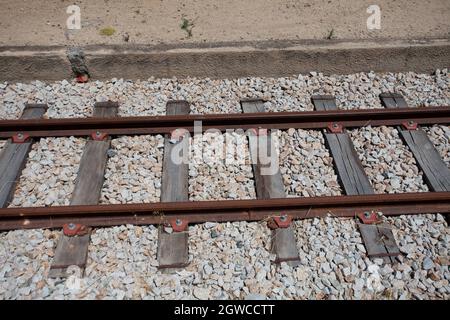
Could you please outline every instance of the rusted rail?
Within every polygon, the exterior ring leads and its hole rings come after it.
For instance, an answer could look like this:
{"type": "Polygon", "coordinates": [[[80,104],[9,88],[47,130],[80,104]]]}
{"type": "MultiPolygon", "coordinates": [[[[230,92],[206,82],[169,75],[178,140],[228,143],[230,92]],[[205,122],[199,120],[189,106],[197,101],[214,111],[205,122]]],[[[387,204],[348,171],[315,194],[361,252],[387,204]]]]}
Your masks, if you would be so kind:
{"type": "MultiPolygon", "coordinates": [[[[67,223],[79,223],[91,226],[107,226],[125,224],[156,224],[165,223],[171,218],[184,219],[192,223],[211,221],[220,221],[261,220],[274,215],[289,215],[293,218],[300,219],[330,215],[341,217],[352,217],[363,211],[380,211],[387,215],[393,215],[427,213],[450,213],[450,192],[432,192],[428,193],[418,193],[302,198],[287,198],[260,200],[238,200],[191,202],[167,202],[147,204],[101,205],[77,205],[53,207],[15,208],[0,209],[0,231],[18,228],[45,228],[60,227],[67,223]]],[[[29,120],[0,120],[0,139],[19,135],[23,137],[86,136],[98,131],[109,135],[156,134],[169,133],[178,128],[185,128],[193,133],[195,121],[202,121],[202,131],[213,128],[223,131],[229,129],[245,129],[259,127],[276,129],[299,128],[309,128],[316,129],[329,127],[331,123],[337,123],[344,127],[351,127],[389,125],[401,125],[407,122],[418,124],[450,124],[450,106],[441,107],[322,111],[300,112],[230,114],[136,117],[116,118],[88,118],[29,120]]]]}
{"type": "MultiPolygon", "coordinates": [[[[238,221],[266,221],[268,227],[272,229],[272,249],[276,256],[276,263],[284,261],[294,266],[300,262],[292,220],[326,216],[343,217],[358,217],[362,220],[377,217],[373,212],[380,212],[386,216],[431,213],[450,214],[450,189],[431,187],[435,192],[392,194],[374,194],[370,183],[357,159],[350,164],[345,161],[358,156],[344,128],[381,125],[398,126],[400,131],[411,130],[410,134],[420,132],[418,125],[450,124],[450,107],[404,108],[360,110],[336,110],[335,104],[329,109],[333,97],[320,96],[318,102],[326,111],[266,113],[250,113],[264,110],[263,101],[254,101],[243,105],[244,114],[173,115],[177,113],[189,113],[189,104],[185,101],[169,102],[166,116],[110,118],[100,118],[116,114],[118,105],[110,102],[96,104],[93,118],[0,120],[0,138],[11,138],[8,143],[12,151],[1,154],[11,155],[17,146],[34,143],[30,138],[74,136],[92,137],[84,151],[77,179],[76,200],[72,199],[70,206],[0,208],[0,230],[40,228],[63,228],[54,257],[49,275],[53,277],[66,277],[69,266],[76,265],[83,268],[86,264],[91,227],[102,227],[126,224],[166,224],[159,227],[158,244],[158,259],[160,268],[177,268],[189,264],[187,224],[192,223],[238,221]],[[98,205],[104,174],[110,135],[159,134],[168,134],[181,127],[195,134],[211,129],[222,131],[253,128],[282,129],[296,128],[311,129],[328,128],[328,145],[336,141],[341,144],[333,149],[338,174],[347,194],[342,196],[285,198],[285,192],[279,169],[277,176],[263,177],[260,172],[262,163],[253,166],[258,199],[252,200],[188,201],[188,165],[171,164],[168,160],[173,146],[172,135],[166,135],[161,203],[98,205]],[[357,179],[346,174],[357,166],[360,170],[357,179]],[[367,188],[359,188],[355,181],[361,181],[365,179],[367,188]],[[355,186],[364,191],[354,192],[355,186]]],[[[399,252],[393,233],[375,225],[358,224],[369,255],[384,257],[385,261],[392,261],[399,252]]],[[[429,171],[424,170],[425,178],[432,176],[439,172],[439,179],[444,181],[442,171],[448,169],[445,165],[435,166],[440,159],[438,153],[434,151],[435,160],[430,157],[431,142],[423,145],[415,141],[413,153],[429,171]],[[436,169],[430,170],[426,159],[430,159],[436,169]],[[418,154],[419,149],[427,150],[426,155],[418,154]]],[[[10,181],[10,176],[19,176],[24,160],[16,164],[7,157],[2,156],[3,180],[10,181]]],[[[9,199],[14,191],[12,187],[4,192],[4,198],[9,199]]],[[[256,145],[254,140],[249,143],[251,152],[256,152],[256,145]]],[[[43,108],[43,105],[27,105],[28,108],[43,108]]],[[[394,98],[396,108],[399,101],[397,94],[394,98]]],[[[179,139],[176,143],[187,142],[179,139]]],[[[2,206],[8,206],[6,200],[2,206]]]]}
{"type": "Polygon", "coordinates": [[[185,219],[189,222],[198,223],[209,221],[252,221],[261,220],[274,215],[289,215],[295,219],[322,217],[329,215],[337,217],[353,217],[357,214],[366,211],[381,211],[385,216],[427,213],[450,213],[450,192],[426,192],[418,193],[367,195],[319,197],[303,198],[282,198],[262,200],[234,200],[187,202],[175,202],[143,204],[99,205],[84,205],[44,207],[10,208],[0,209],[0,230],[5,230],[21,228],[47,228],[60,227],[67,222],[80,223],[92,226],[108,226],[126,224],[159,224],[168,222],[170,218],[185,219]]]}
{"type": "Polygon", "coordinates": [[[450,123],[450,105],[440,107],[383,109],[292,112],[234,114],[186,115],[181,116],[175,115],[161,116],[129,117],[105,119],[97,118],[48,119],[38,120],[0,120],[0,138],[8,138],[18,133],[26,134],[32,137],[87,136],[94,132],[99,131],[114,135],[153,134],[160,134],[169,133],[176,129],[181,128],[194,132],[194,122],[202,121],[202,132],[213,128],[223,131],[230,129],[246,129],[260,127],[271,129],[284,129],[293,128],[316,129],[325,128],[331,123],[336,122],[345,127],[360,127],[370,125],[374,126],[387,125],[400,125],[406,121],[412,121],[418,124],[445,124],[450,123]]]}

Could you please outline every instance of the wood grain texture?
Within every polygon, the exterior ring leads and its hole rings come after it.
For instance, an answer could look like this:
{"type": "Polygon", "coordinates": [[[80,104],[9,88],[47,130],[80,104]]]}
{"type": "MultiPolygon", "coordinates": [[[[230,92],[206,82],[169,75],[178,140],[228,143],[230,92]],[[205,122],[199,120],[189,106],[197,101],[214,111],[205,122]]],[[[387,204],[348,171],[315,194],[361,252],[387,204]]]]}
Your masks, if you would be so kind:
{"type": "Polygon", "coordinates": [[[300,266],[300,260],[298,252],[297,243],[293,227],[292,225],[287,228],[282,228],[274,229],[272,232],[271,251],[276,254],[276,263],[286,262],[292,267],[300,266]]]}
{"type": "MultiPolygon", "coordinates": [[[[401,127],[397,127],[401,137],[413,154],[419,167],[423,173],[424,179],[431,191],[450,191],[450,170],[441,157],[426,133],[420,127],[416,130],[406,130],[401,127]]],[[[384,93],[380,94],[381,103],[387,108],[391,108],[408,107],[406,101],[402,95],[394,93],[384,93]]]]}
{"type": "MultiPolygon", "coordinates": [[[[404,142],[406,143],[413,154],[417,162],[419,167],[423,172],[424,179],[430,190],[435,191],[449,191],[450,178],[450,171],[436,149],[434,147],[425,132],[419,128],[420,129],[414,131],[404,130],[400,127],[397,128],[404,142]]],[[[406,101],[401,94],[393,93],[381,93],[380,97],[382,104],[387,108],[391,108],[408,107],[406,101]]],[[[446,214],[447,225],[450,225],[450,215],[446,214]]]]}
{"type": "MultiPolygon", "coordinates": [[[[270,175],[266,175],[262,174],[262,168],[268,168],[268,164],[262,164],[258,156],[258,147],[265,143],[267,144],[267,152],[268,158],[272,158],[272,156],[278,156],[272,149],[272,144],[271,135],[269,135],[261,139],[257,136],[249,137],[249,149],[251,158],[257,160],[257,163],[252,163],[255,182],[256,192],[258,199],[281,198],[286,197],[284,186],[279,168],[277,167],[274,174],[270,175]]],[[[263,101],[255,100],[253,101],[242,101],[243,113],[250,113],[265,112],[263,101]]]]}
{"type": "MultiPolygon", "coordinates": [[[[98,204],[104,180],[104,175],[108,157],[107,155],[107,151],[110,147],[110,139],[109,137],[103,141],[88,140],[84,148],[71,200],[71,205],[91,205],[98,204]]],[[[94,117],[115,117],[118,112],[118,104],[111,102],[101,102],[94,105],[94,117]]]]}
{"type": "Polygon", "coordinates": [[[392,231],[392,227],[388,224],[385,223],[377,225],[380,236],[383,240],[383,243],[389,256],[396,256],[400,254],[400,251],[396,243],[395,238],[392,231]]]}
{"type": "MultiPolygon", "coordinates": [[[[408,133],[400,127],[397,127],[401,137],[413,153],[419,167],[423,172],[424,179],[431,191],[449,191],[450,178],[450,171],[429,139],[425,132],[419,128],[420,129],[408,133]]],[[[404,108],[408,107],[406,101],[402,95],[397,93],[385,92],[385,93],[380,94],[381,103],[387,108],[404,108]]],[[[449,226],[450,224],[450,215],[446,213],[446,219],[449,226]]]]}
{"type": "Polygon", "coordinates": [[[403,139],[406,143],[416,159],[418,165],[423,172],[424,180],[432,191],[450,191],[450,170],[445,163],[432,143],[424,130],[418,129],[420,130],[401,130],[400,133],[403,139]]]}
{"type": "Polygon", "coordinates": [[[366,249],[368,257],[381,258],[387,263],[391,263],[395,262],[395,257],[401,253],[398,248],[391,228],[387,224],[381,225],[357,224],[359,229],[366,249]]]}
{"type": "MultiPolygon", "coordinates": [[[[105,140],[101,141],[88,140],[84,148],[75,184],[70,203],[72,205],[93,205],[98,204],[104,180],[104,175],[108,157],[107,152],[110,146],[110,137],[105,140]]],[[[75,266],[79,267],[82,274],[86,265],[90,237],[90,233],[83,236],[69,237],[62,234],[57,246],[49,274],[50,277],[65,277],[70,276],[68,270],[70,266],[75,266]]],[[[99,117],[113,117],[117,115],[118,109],[117,103],[106,102],[108,103],[96,103],[94,107],[94,116],[99,117]]]]}
{"type": "MultiPolygon", "coordinates": [[[[348,133],[344,132],[342,133],[325,133],[324,135],[327,147],[330,151],[333,158],[334,167],[340,182],[343,187],[346,194],[351,195],[374,194],[373,188],[365,172],[361,162],[355,149],[352,141],[348,133]]],[[[313,96],[312,101],[317,111],[326,111],[337,110],[335,99],[331,96],[313,96]]]]}
{"type": "Polygon", "coordinates": [[[170,156],[177,147],[186,150],[188,149],[181,145],[186,145],[189,143],[189,139],[183,139],[177,143],[171,143],[169,138],[167,136],[164,142],[164,151],[163,170],[161,188],[161,202],[188,201],[188,164],[176,164],[172,161],[170,156]]]}
{"type": "MultiPolygon", "coordinates": [[[[270,134],[266,137],[253,136],[249,137],[249,147],[251,159],[255,159],[252,164],[254,175],[257,199],[282,198],[286,197],[284,186],[280,171],[278,165],[278,160],[274,161],[273,157],[278,157],[277,153],[272,148],[272,142],[270,134]],[[266,164],[262,164],[258,155],[258,149],[263,143],[267,143],[267,155],[271,163],[276,163],[276,167],[273,174],[264,174],[263,169],[269,166],[266,164]]],[[[298,266],[300,263],[295,234],[292,226],[285,228],[279,228],[272,231],[271,251],[277,255],[276,262],[278,263],[285,262],[294,267],[298,266]]],[[[242,101],[241,104],[244,113],[248,113],[265,112],[263,101],[259,100],[253,100],[249,101],[242,101]]],[[[262,163],[268,163],[265,159],[262,163]]]]}
{"type": "Polygon", "coordinates": [[[188,265],[189,258],[188,251],[188,232],[180,232],[168,233],[159,228],[158,231],[158,259],[159,263],[158,268],[164,269],[173,268],[175,269],[184,267],[188,265]]]}
{"type": "MultiPolygon", "coordinates": [[[[250,156],[253,158],[258,159],[258,163],[252,163],[252,166],[254,174],[256,193],[259,199],[282,198],[286,197],[284,186],[278,164],[276,168],[274,168],[274,174],[268,174],[270,165],[260,163],[258,156],[258,149],[263,143],[267,144],[267,149],[268,160],[265,161],[272,163],[272,154],[274,150],[271,152],[272,144],[272,139],[270,135],[261,139],[256,136],[249,137],[249,146],[250,156]],[[265,168],[268,171],[264,171],[265,168]]],[[[277,157],[277,154],[273,155],[277,157]]]]}
{"type": "Polygon", "coordinates": [[[88,235],[73,237],[62,235],[58,242],[55,252],[54,258],[48,276],[51,278],[65,278],[72,274],[68,272],[71,266],[77,266],[77,276],[83,276],[88,254],[88,248],[90,240],[90,234],[86,234],[88,235]]]}
{"type": "Polygon", "coordinates": [[[98,141],[90,140],[86,142],[80,164],[70,204],[73,205],[93,205],[98,204],[99,199],[104,180],[104,174],[107,162],[107,152],[110,146],[110,140],[108,139],[105,141],[98,141]]]}
{"type": "MultiPolygon", "coordinates": [[[[31,149],[32,141],[23,143],[14,143],[9,139],[3,148],[0,154],[0,207],[4,208],[8,206],[13,196],[15,188],[20,177],[22,171],[26,164],[29,152],[31,149]]],[[[43,104],[26,104],[20,119],[35,119],[42,118],[47,109],[47,105],[43,104]]]]}
{"type": "Polygon", "coordinates": [[[25,166],[32,143],[29,142],[18,144],[8,141],[0,154],[0,207],[4,208],[8,206],[13,197],[14,191],[22,171],[25,166]]]}
{"type": "Polygon", "coordinates": [[[107,118],[116,117],[118,114],[119,105],[117,102],[107,101],[105,102],[97,102],[94,107],[93,116],[94,117],[98,117],[107,118]]]}
{"type": "MultiPolygon", "coordinates": [[[[334,167],[341,185],[343,186],[346,195],[354,195],[375,194],[374,190],[364,170],[363,166],[355,149],[352,141],[345,129],[343,133],[331,133],[325,132],[324,136],[327,148],[329,149],[333,158],[334,167]]],[[[399,253],[392,231],[385,229],[381,233],[379,226],[358,224],[368,255],[369,256],[380,257],[387,263],[394,262],[394,258],[390,257],[400,254],[399,253]],[[388,234],[390,236],[389,240],[384,240],[388,234]]],[[[338,110],[334,96],[313,96],[312,101],[317,111],[327,111],[338,110]]],[[[394,98],[391,103],[396,103],[394,98]]]]}
{"type": "Polygon", "coordinates": [[[332,155],[335,169],[339,180],[345,191],[345,194],[350,195],[374,194],[373,188],[366,174],[350,137],[347,133],[324,133],[326,144],[332,155]]]}
{"type": "Polygon", "coordinates": [[[383,105],[387,108],[405,108],[409,107],[402,95],[398,93],[389,93],[385,92],[387,93],[381,93],[380,96],[381,101],[383,105]]]}
{"type": "Polygon", "coordinates": [[[311,101],[312,101],[314,106],[317,111],[329,111],[336,110],[338,109],[335,100],[334,96],[326,95],[316,95],[311,97],[311,101]]]}
{"type": "MultiPolygon", "coordinates": [[[[170,136],[166,134],[165,141],[162,179],[161,192],[161,202],[188,201],[188,164],[183,163],[179,164],[172,161],[171,155],[174,150],[180,148],[186,150],[183,146],[187,146],[189,140],[185,138],[178,142],[174,143],[170,143],[170,136]]],[[[168,233],[164,231],[164,227],[160,226],[158,232],[158,244],[157,257],[159,264],[159,268],[164,269],[168,272],[174,271],[178,268],[187,266],[189,261],[188,231],[168,233]]],[[[185,101],[169,101],[166,106],[166,115],[185,115],[189,114],[190,110],[189,104],[185,101]]]]}

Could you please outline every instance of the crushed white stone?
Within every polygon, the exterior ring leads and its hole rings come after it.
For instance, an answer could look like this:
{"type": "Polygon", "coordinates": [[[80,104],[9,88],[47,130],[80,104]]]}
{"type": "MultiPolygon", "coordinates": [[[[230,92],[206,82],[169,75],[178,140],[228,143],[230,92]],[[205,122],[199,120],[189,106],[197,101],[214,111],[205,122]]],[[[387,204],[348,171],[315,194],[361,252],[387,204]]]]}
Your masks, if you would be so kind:
{"type": "Polygon", "coordinates": [[[428,136],[436,149],[439,153],[441,157],[449,168],[450,166],[450,126],[438,125],[434,125],[429,127],[422,127],[422,129],[426,131],[428,136]]]}
{"type": "Polygon", "coordinates": [[[190,265],[185,269],[172,274],[164,274],[157,270],[156,250],[157,246],[157,231],[155,227],[124,226],[96,229],[92,235],[86,274],[77,288],[70,287],[71,281],[48,279],[47,275],[58,236],[58,231],[40,230],[12,231],[0,233],[0,299],[68,299],[72,298],[83,299],[241,299],[256,294],[271,299],[398,299],[403,296],[409,299],[446,299],[450,298],[449,246],[450,234],[443,217],[439,215],[412,216],[404,216],[390,219],[400,248],[404,254],[395,265],[385,265],[381,259],[370,259],[366,257],[365,250],[353,219],[332,218],[295,221],[297,244],[302,265],[293,269],[283,263],[279,269],[273,264],[274,256],[269,253],[270,243],[270,232],[263,223],[238,222],[234,223],[201,224],[189,227],[190,265]]]}
{"type": "Polygon", "coordinates": [[[13,200],[10,206],[17,207],[65,205],[70,205],[70,197],[73,190],[83,150],[86,140],[81,138],[68,137],[70,138],[43,138],[33,144],[28,159],[26,166],[23,171],[14,194],[13,200]]]}
{"type": "MultiPolygon", "coordinates": [[[[85,277],[78,282],[47,278],[49,269],[60,232],[56,230],[18,230],[0,233],[0,299],[238,299],[254,297],[273,299],[450,299],[449,270],[450,232],[444,217],[437,215],[402,216],[387,219],[393,226],[396,239],[403,254],[395,264],[386,266],[381,259],[368,259],[354,219],[313,219],[294,222],[301,265],[293,270],[284,263],[277,269],[270,253],[270,232],[264,223],[207,223],[189,226],[190,266],[174,274],[164,274],[157,270],[157,229],[153,226],[121,226],[95,229],[92,235],[85,277]]],[[[450,73],[444,68],[431,75],[411,73],[364,73],[328,76],[318,73],[281,78],[247,78],[227,80],[195,79],[150,79],[143,81],[116,79],[78,84],[66,80],[52,83],[4,83],[0,85],[0,119],[18,119],[26,102],[41,102],[49,104],[46,118],[90,117],[95,101],[115,100],[120,103],[120,116],[165,115],[165,104],[170,99],[186,99],[191,103],[192,113],[226,113],[241,112],[240,99],[260,97],[266,99],[266,110],[271,112],[312,110],[311,94],[334,94],[339,108],[380,108],[379,92],[395,90],[403,94],[410,106],[450,105],[450,73]]],[[[159,202],[163,149],[161,136],[138,136],[113,139],[101,199],[101,203],[159,202]]],[[[47,138],[35,143],[13,199],[13,206],[68,205],[85,140],[72,138],[47,138]]],[[[290,129],[279,133],[281,145],[280,167],[288,196],[336,195],[342,193],[320,131],[290,129]]],[[[350,131],[361,160],[377,193],[427,191],[412,155],[402,143],[395,128],[368,128],[350,131]]],[[[248,158],[248,143],[245,137],[241,144],[245,148],[237,155],[245,159],[244,164],[229,165],[220,161],[209,163],[191,162],[189,168],[189,200],[236,199],[255,198],[253,175],[248,158]]],[[[449,163],[449,132],[447,126],[434,126],[425,129],[445,161],[449,163]]],[[[204,136],[202,144],[206,149],[214,149],[214,137],[234,143],[241,138],[235,134],[213,134],[204,136]]]]}
{"type": "Polygon", "coordinates": [[[191,158],[189,162],[189,199],[194,201],[207,200],[248,199],[256,198],[253,174],[248,146],[248,140],[246,136],[238,132],[228,133],[223,134],[219,133],[206,133],[199,137],[190,138],[191,152],[191,158]]]}
{"type": "Polygon", "coordinates": [[[369,126],[363,128],[350,130],[349,132],[356,150],[372,185],[377,193],[388,193],[417,192],[428,191],[428,188],[424,182],[422,174],[419,170],[413,155],[400,139],[397,129],[390,127],[383,126],[373,128],[369,126]]]}
{"type": "Polygon", "coordinates": [[[109,81],[95,81],[82,84],[66,80],[49,83],[34,81],[30,83],[0,83],[0,119],[13,119],[19,117],[26,103],[47,103],[49,108],[45,116],[50,118],[73,117],[87,117],[92,115],[94,102],[111,100],[119,102],[119,115],[124,116],[149,115],[165,115],[165,105],[168,100],[185,99],[191,103],[193,113],[241,113],[240,100],[248,98],[262,98],[267,100],[266,105],[267,111],[297,111],[314,110],[310,98],[316,94],[331,94],[336,97],[339,108],[349,109],[356,108],[382,108],[378,95],[384,91],[396,91],[404,95],[409,106],[437,106],[450,104],[450,74],[448,69],[437,70],[433,75],[412,73],[388,73],[380,74],[372,72],[329,76],[314,72],[307,75],[277,78],[245,78],[221,80],[189,78],[185,79],[154,79],[132,81],[121,79],[113,79],[109,81]]]}
{"type": "Polygon", "coordinates": [[[122,136],[111,141],[111,147],[108,152],[110,156],[108,160],[105,175],[105,181],[102,189],[100,203],[105,204],[132,203],[140,203],[159,202],[161,190],[162,164],[164,148],[164,138],[160,135],[153,136],[149,135],[142,135],[138,136],[122,136]]]}
{"type": "Polygon", "coordinates": [[[324,144],[323,134],[318,130],[304,130],[300,129],[296,130],[292,128],[286,131],[279,131],[280,151],[280,169],[285,187],[286,193],[290,196],[302,196],[306,197],[340,195],[342,191],[333,168],[333,160],[324,144]]]}

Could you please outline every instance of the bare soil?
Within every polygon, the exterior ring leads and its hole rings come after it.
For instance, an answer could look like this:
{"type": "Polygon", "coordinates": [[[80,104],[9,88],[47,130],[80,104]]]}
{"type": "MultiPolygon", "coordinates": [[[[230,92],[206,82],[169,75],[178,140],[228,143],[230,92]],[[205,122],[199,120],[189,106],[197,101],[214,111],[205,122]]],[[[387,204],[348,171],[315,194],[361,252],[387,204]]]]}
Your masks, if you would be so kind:
{"type": "Polygon", "coordinates": [[[450,38],[450,0],[398,0],[394,1],[376,0],[381,9],[381,30],[367,30],[366,21],[369,15],[366,11],[369,5],[376,3],[372,0],[354,0],[340,1],[318,0],[267,0],[253,1],[231,0],[227,1],[201,0],[176,1],[172,0],[120,0],[75,1],[81,8],[81,30],[67,30],[66,21],[69,16],[66,12],[66,8],[75,2],[64,0],[0,0],[0,46],[50,45],[137,44],[188,44],[272,40],[322,40],[327,38],[356,40],[365,39],[409,39],[450,38]],[[181,28],[183,17],[188,20],[192,34],[181,28]],[[101,35],[102,28],[112,28],[115,32],[111,35],[101,35]]]}

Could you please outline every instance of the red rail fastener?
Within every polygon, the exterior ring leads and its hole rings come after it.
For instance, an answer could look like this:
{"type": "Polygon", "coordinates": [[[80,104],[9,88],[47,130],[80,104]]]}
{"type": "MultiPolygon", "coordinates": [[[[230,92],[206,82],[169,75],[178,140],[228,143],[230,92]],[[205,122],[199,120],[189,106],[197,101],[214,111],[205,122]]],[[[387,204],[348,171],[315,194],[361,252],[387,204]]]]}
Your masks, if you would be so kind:
{"type": "Polygon", "coordinates": [[[28,134],[18,133],[12,136],[12,142],[15,143],[25,143],[28,139],[30,136],[28,134]]]}
{"type": "Polygon", "coordinates": [[[329,123],[327,127],[330,132],[333,133],[343,133],[343,127],[340,123],[332,122],[334,123],[329,123]]]}
{"type": "Polygon", "coordinates": [[[403,122],[402,121],[402,126],[408,130],[417,130],[418,126],[419,125],[415,122],[411,120],[403,122]]]}
{"type": "Polygon", "coordinates": [[[363,224],[376,224],[381,222],[381,221],[378,216],[374,211],[368,212],[370,211],[365,211],[356,215],[359,217],[363,224]]]}
{"type": "Polygon", "coordinates": [[[108,135],[108,134],[104,132],[97,131],[92,133],[91,134],[91,138],[96,141],[101,141],[105,140],[108,135]]]}
{"type": "Polygon", "coordinates": [[[172,218],[174,219],[169,219],[169,223],[172,228],[174,232],[182,232],[186,230],[188,225],[188,220],[184,219],[176,218],[172,218]]]}
{"type": "Polygon", "coordinates": [[[84,235],[88,233],[88,229],[85,225],[72,223],[68,223],[63,225],[63,233],[64,235],[72,237],[73,236],[80,236],[84,235]]]}
{"type": "Polygon", "coordinates": [[[287,228],[289,227],[292,221],[292,217],[291,217],[287,215],[282,215],[280,216],[273,216],[268,222],[268,226],[270,229],[287,228]]]}

